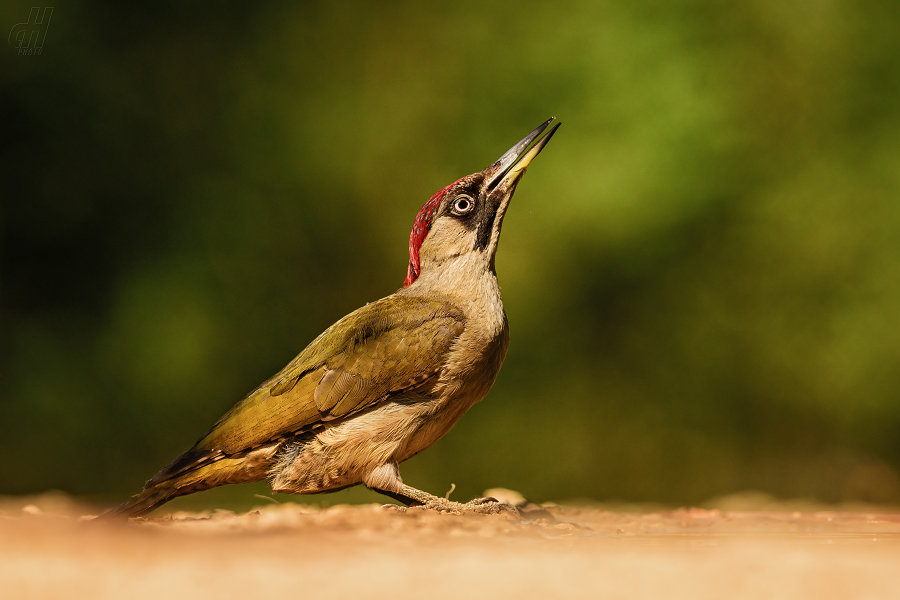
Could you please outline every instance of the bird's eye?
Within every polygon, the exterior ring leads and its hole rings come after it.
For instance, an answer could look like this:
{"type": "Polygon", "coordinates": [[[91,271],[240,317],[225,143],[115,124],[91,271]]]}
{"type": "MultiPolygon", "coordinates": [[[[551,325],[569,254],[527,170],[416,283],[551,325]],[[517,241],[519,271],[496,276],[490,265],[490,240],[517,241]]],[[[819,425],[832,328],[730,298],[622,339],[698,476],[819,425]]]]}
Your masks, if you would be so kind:
{"type": "Polygon", "coordinates": [[[457,215],[463,215],[469,213],[474,208],[475,204],[474,200],[468,196],[462,195],[455,199],[452,208],[452,212],[457,215]]]}

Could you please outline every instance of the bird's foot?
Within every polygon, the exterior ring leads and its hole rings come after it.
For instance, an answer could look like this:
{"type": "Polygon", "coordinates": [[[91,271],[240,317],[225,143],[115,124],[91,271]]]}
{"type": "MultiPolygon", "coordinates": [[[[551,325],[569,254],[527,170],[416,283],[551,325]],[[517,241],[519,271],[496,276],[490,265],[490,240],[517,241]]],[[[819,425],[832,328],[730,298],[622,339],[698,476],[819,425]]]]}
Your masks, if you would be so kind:
{"type": "Polygon", "coordinates": [[[521,516],[519,510],[514,506],[506,503],[500,502],[494,498],[488,497],[475,499],[467,503],[461,503],[448,500],[442,498],[434,497],[434,499],[428,501],[421,505],[424,508],[444,512],[468,514],[477,514],[492,515],[496,514],[510,516],[517,519],[521,516]]]}
{"type": "Polygon", "coordinates": [[[463,512],[467,509],[464,504],[435,496],[434,496],[425,502],[419,505],[425,509],[436,510],[442,512],[463,512]]]}
{"type": "Polygon", "coordinates": [[[465,510],[481,514],[501,514],[511,516],[517,518],[521,518],[521,513],[517,507],[509,503],[501,502],[495,498],[491,497],[484,497],[482,498],[477,498],[464,505],[465,510]]]}
{"type": "Polygon", "coordinates": [[[461,503],[429,494],[401,483],[400,489],[394,493],[382,490],[377,490],[405,503],[411,508],[416,507],[443,512],[462,514],[500,514],[517,519],[521,519],[521,514],[518,508],[510,504],[501,502],[492,497],[478,498],[466,503],[461,503]]]}
{"type": "Polygon", "coordinates": [[[465,503],[461,503],[435,497],[434,499],[423,504],[424,508],[445,512],[485,514],[500,514],[512,516],[516,518],[520,518],[520,512],[516,507],[510,504],[501,502],[492,497],[477,498],[465,503]]]}

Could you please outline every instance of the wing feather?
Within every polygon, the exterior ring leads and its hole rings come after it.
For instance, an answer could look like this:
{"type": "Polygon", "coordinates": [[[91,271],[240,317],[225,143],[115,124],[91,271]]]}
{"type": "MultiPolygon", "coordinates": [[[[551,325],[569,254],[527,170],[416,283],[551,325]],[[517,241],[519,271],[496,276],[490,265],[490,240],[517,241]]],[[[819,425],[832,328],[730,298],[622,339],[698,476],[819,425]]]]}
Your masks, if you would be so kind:
{"type": "Polygon", "coordinates": [[[190,452],[234,454],[286,436],[316,424],[360,410],[391,395],[421,385],[423,378],[436,373],[444,362],[452,344],[463,331],[465,320],[463,313],[451,303],[394,295],[366,305],[338,322],[317,338],[286,367],[251,393],[221,418],[190,452]]]}

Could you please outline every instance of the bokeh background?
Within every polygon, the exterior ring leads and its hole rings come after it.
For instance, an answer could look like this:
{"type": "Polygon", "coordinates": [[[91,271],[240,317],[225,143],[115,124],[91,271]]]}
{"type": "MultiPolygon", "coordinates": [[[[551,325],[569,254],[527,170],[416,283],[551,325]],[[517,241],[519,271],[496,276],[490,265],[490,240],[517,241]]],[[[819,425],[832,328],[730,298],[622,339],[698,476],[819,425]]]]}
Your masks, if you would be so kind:
{"type": "MultiPolygon", "coordinates": [[[[511,349],[494,389],[443,440],[402,467],[407,482],[441,495],[453,481],[462,500],[495,486],[514,488],[537,501],[583,499],[689,504],[744,490],[824,501],[900,502],[900,38],[900,4],[884,0],[613,1],[505,2],[102,2],[56,3],[41,56],[21,57],[11,46],[0,52],[2,168],[0,340],[0,494],[25,494],[57,489],[105,503],[122,499],[198,438],[222,413],[341,316],[400,287],[405,274],[408,232],[418,208],[438,188],[491,162],[538,123],[555,114],[564,125],[524,179],[505,223],[497,264],[512,332],[511,349]]],[[[252,504],[260,485],[209,492],[192,502],[252,504]]],[[[0,22],[6,29],[26,19],[31,3],[14,0],[0,5],[0,22]]],[[[359,489],[310,501],[377,501],[379,497],[359,489]]]]}

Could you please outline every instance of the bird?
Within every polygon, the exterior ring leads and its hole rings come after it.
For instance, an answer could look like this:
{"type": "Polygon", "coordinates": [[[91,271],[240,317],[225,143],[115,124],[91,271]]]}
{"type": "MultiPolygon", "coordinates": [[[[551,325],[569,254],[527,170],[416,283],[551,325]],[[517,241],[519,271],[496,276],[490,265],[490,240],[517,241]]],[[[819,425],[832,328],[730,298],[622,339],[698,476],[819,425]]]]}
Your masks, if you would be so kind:
{"type": "Polygon", "coordinates": [[[517,186],[529,165],[561,125],[551,116],[484,170],[461,178],[432,195],[417,214],[409,237],[409,261],[403,286],[393,294],[366,304],[330,326],[279,372],[257,387],[220,418],[196,444],[154,475],[140,492],[99,518],[127,518],[145,515],[173,498],[225,485],[267,480],[274,493],[309,494],[335,491],[361,484],[403,504],[445,511],[497,512],[498,502],[491,497],[461,504],[409,486],[400,477],[399,464],[422,451],[446,434],[467,410],[486,396],[503,364],[509,343],[509,327],[497,279],[495,261],[502,224],[517,186]]]}

